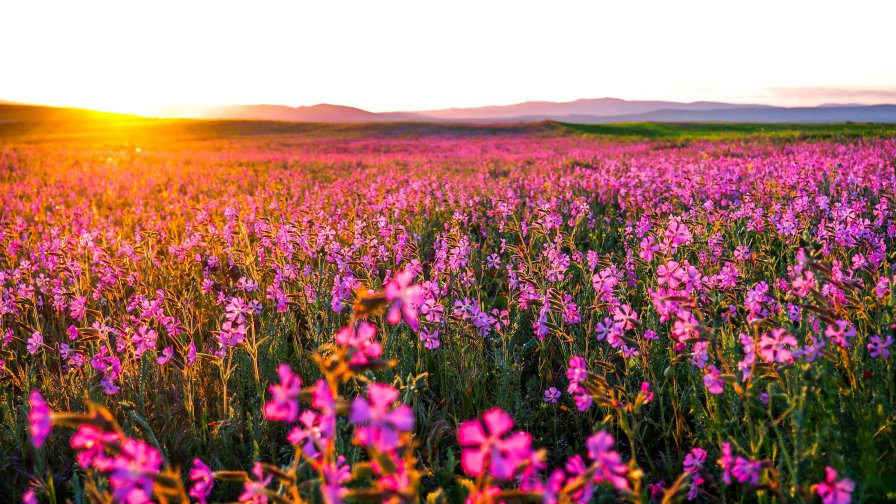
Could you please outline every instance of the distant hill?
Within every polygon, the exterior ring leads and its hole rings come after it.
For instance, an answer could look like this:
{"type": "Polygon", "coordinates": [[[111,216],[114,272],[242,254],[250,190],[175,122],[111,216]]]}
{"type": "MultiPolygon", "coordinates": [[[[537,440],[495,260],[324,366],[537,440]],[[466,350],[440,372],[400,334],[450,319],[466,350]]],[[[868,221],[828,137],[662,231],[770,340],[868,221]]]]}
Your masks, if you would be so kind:
{"type": "Polygon", "coordinates": [[[327,104],[319,104],[311,106],[292,107],[281,105],[251,105],[196,107],[180,107],[165,109],[160,115],[168,117],[216,119],[265,120],[296,122],[355,123],[360,122],[395,121],[416,121],[425,120],[417,114],[405,113],[375,113],[352,107],[327,104]]]}
{"type": "MultiPolygon", "coordinates": [[[[376,113],[353,107],[327,104],[293,107],[278,105],[203,106],[170,108],[159,115],[166,118],[264,121],[286,123],[316,123],[345,124],[370,123],[417,123],[462,124],[533,123],[545,121],[586,124],[636,123],[649,122],[672,123],[813,123],[879,123],[896,124],[896,105],[827,104],[815,107],[787,107],[709,102],[630,101],[610,98],[565,102],[527,102],[513,105],[470,108],[457,108],[416,112],[394,112],[376,113]]],[[[7,124],[68,123],[115,119],[120,123],[160,120],[131,115],[105,113],[82,109],[22,105],[0,102],[0,122],[7,124]]]]}
{"type": "Polygon", "coordinates": [[[632,101],[613,98],[599,98],[561,102],[533,101],[510,105],[467,108],[454,108],[413,112],[392,112],[376,113],[353,107],[327,104],[293,107],[278,105],[254,105],[171,108],[161,114],[167,117],[218,119],[264,120],[295,122],[326,122],[339,123],[408,121],[413,122],[458,122],[462,123],[535,122],[546,120],[591,124],[650,121],[657,122],[731,122],[768,123],[801,122],[817,123],[844,122],[873,122],[896,123],[896,105],[825,104],[821,106],[791,108],[757,104],[737,104],[704,101],[687,103],[666,101],[632,101]]]}

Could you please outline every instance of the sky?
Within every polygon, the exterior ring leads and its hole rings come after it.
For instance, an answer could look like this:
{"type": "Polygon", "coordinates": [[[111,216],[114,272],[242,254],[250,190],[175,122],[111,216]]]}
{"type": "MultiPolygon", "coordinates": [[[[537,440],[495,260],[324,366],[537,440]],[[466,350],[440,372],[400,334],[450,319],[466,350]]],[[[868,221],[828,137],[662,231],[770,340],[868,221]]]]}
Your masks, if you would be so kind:
{"type": "Polygon", "coordinates": [[[553,1],[312,1],[270,2],[186,1],[0,0],[0,100],[147,114],[172,106],[247,104],[313,105],[319,103],[350,105],[376,112],[508,104],[531,100],[561,101],[605,97],[683,101],[711,100],[796,106],[830,103],[896,103],[896,29],[896,2],[863,0],[837,1],[763,0],[553,1]]]}

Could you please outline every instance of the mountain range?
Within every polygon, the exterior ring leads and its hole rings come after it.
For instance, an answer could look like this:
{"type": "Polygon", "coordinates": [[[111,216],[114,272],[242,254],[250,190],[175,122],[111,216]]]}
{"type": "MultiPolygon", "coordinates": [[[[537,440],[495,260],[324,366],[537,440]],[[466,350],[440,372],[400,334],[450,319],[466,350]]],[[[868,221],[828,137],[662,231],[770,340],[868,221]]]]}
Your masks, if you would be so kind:
{"type": "Polygon", "coordinates": [[[158,115],[166,117],[213,119],[268,120],[294,122],[356,123],[361,122],[454,122],[467,123],[534,122],[549,120],[574,123],[597,124],[627,122],[736,122],[759,123],[816,123],[861,122],[896,123],[896,105],[828,104],[812,107],[785,107],[756,104],[738,104],[702,101],[688,103],[667,101],[633,101],[614,98],[596,98],[565,102],[531,101],[511,105],[445,109],[407,112],[372,112],[353,107],[327,104],[293,107],[281,105],[249,105],[178,107],[165,109],[158,115]]]}

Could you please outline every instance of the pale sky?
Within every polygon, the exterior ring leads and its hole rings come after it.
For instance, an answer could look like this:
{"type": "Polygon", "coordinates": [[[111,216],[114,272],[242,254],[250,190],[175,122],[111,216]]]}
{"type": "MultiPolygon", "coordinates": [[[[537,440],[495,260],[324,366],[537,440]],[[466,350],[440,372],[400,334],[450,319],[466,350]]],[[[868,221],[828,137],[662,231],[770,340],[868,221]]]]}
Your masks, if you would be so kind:
{"type": "Polygon", "coordinates": [[[832,102],[896,103],[896,1],[679,0],[578,2],[557,0],[527,1],[289,1],[78,1],[0,0],[0,100],[83,107],[144,114],[165,106],[279,103],[292,106],[331,103],[361,107],[372,111],[413,110],[515,103],[530,100],[562,101],[610,96],[628,99],[713,100],[798,106],[832,102]]]}

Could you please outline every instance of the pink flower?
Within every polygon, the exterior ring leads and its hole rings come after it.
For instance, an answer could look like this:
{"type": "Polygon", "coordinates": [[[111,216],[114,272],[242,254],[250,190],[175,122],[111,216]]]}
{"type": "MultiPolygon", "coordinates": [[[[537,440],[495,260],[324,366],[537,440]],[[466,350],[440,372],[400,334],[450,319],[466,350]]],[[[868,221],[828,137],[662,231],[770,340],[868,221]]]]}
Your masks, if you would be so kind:
{"type": "Polygon", "coordinates": [[[113,496],[117,501],[137,504],[150,502],[153,492],[154,477],[159,471],[162,465],[162,457],[156,449],[141,440],[127,439],[121,445],[121,453],[112,460],[108,469],[110,473],[108,478],[110,486],[113,490],[113,496]]]}
{"type": "Polygon", "coordinates": [[[849,504],[851,501],[851,495],[855,486],[854,482],[848,478],[844,478],[838,481],[838,472],[833,468],[828,466],[825,470],[825,480],[816,485],[816,492],[821,498],[823,504],[849,504]]]}
{"type": "Polygon", "coordinates": [[[140,357],[143,353],[156,347],[158,335],[156,331],[145,325],[141,325],[138,330],[137,334],[133,337],[132,341],[136,345],[135,356],[140,357]]]}
{"type": "Polygon", "coordinates": [[[518,466],[531,455],[531,436],[525,432],[517,432],[507,435],[514,426],[514,421],[508,414],[499,408],[493,408],[483,414],[482,421],[475,419],[464,422],[458,427],[458,440],[462,448],[461,464],[465,473],[471,476],[480,476],[487,470],[494,477],[500,480],[509,480],[514,474],[518,466]]]}
{"type": "Polygon", "coordinates": [[[189,478],[192,484],[189,490],[189,495],[203,504],[205,504],[213,489],[214,481],[212,472],[208,466],[198,458],[195,458],[191,469],[189,473],[189,478]]]}
{"type": "Polygon", "coordinates": [[[161,351],[162,355],[157,357],[157,363],[160,365],[164,365],[170,362],[173,357],[173,350],[174,352],[173,346],[168,346],[161,351]]]}
{"type": "Polygon", "coordinates": [[[293,422],[297,419],[299,411],[298,398],[302,384],[301,378],[293,373],[288,364],[282,363],[278,366],[278,373],[280,380],[280,384],[270,385],[269,390],[272,396],[271,400],[264,405],[264,414],[267,419],[275,421],[293,422]]]}
{"type": "Polygon", "coordinates": [[[34,489],[29,489],[22,495],[22,504],[38,504],[39,502],[35,494],[34,489]]]}
{"type": "Polygon", "coordinates": [[[112,460],[105,456],[105,448],[106,444],[113,444],[121,441],[120,436],[115,432],[106,432],[92,425],[86,424],[81,424],[70,440],[70,444],[73,449],[78,450],[77,459],[80,466],[84,469],[88,469],[92,467],[106,467],[112,460]]]}
{"type": "Polygon", "coordinates": [[[577,384],[587,379],[587,372],[585,360],[582,356],[573,356],[569,361],[567,371],[567,377],[571,385],[573,384],[577,384]]]}
{"type": "Polygon", "coordinates": [[[684,471],[693,474],[697,472],[702,468],[707,456],[707,452],[703,449],[698,447],[699,448],[693,448],[686,456],[683,463],[684,471]]]}
{"type": "Polygon", "coordinates": [[[354,433],[359,443],[365,446],[374,445],[379,449],[385,451],[395,448],[398,444],[400,432],[407,432],[412,430],[414,425],[414,413],[409,406],[402,404],[392,407],[393,403],[398,399],[398,390],[391,386],[372,382],[368,387],[369,402],[360,396],[353,401],[349,421],[353,424],[359,426],[354,433]]]}
{"type": "Polygon", "coordinates": [[[554,387],[550,387],[550,388],[544,391],[544,402],[553,404],[557,403],[559,398],[561,394],[559,390],[554,387]]]}
{"type": "Polygon", "coordinates": [[[439,347],[441,343],[439,337],[439,330],[432,330],[425,328],[421,328],[418,335],[420,340],[428,350],[433,350],[439,347]]]}
{"type": "Polygon", "coordinates": [[[422,288],[419,284],[409,285],[415,275],[409,270],[405,270],[396,274],[392,281],[387,284],[385,289],[386,299],[391,305],[387,314],[387,321],[394,325],[400,323],[402,319],[416,331],[419,327],[418,308],[423,302],[422,288]]]}
{"type": "Polygon", "coordinates": [[[594,473],[593,480],[596,484],[606,480],[619,490],[628,489],[628,467],[621,459],[619,453],[612,449],[614,442],[613,436],[603,430],[589,437],[586,442],[588,458],[593,462],[594,473]]]}
{"type": "Polygon", "coordinates": [[[888,359],[890,353],[888,349],[894,342],[893,337],[887,334],[886,340],[882,340],[880,336],[876,335],[870,336],[870,342],[866,345],[872,358],[888,359]]]}
{"type": "Polygon", "coordinates": [[[759,346],[759,354],[765,362],[792,363],[794,359],[792,351],[788,346],[793,347],[798,345],[797,340],[791,335],[786,333],[786,330],[782,328],[772,330],[771,335],[764,334],[760,337],[759,346]]]}
{"type": "Polygon", "coordinates": [[[334,463],[327,464],[323,469],[324,479],[321,489],[321,493],[326,504],[341,504],[348,491],[343,485],[351,480],[351,469],[345,462],[345,457],[340,455],[334,463]]]}
{"type": "Polygon", "coordinates": [[[311,410],[305,410],[299,417],[299,422],[302,426],[296,426],[288,435],[288,441],[295,446],[300,446],[305,456],[313,459],[317,458],[321,455],[328,441],[333,438],[333,423],[321,422],[322,416],[311,410]]]}
{"type": "Polygon", "coordinates": [[[654,394],[650,389],[650,381],[642,381],[641,384],[641,392],[644,396],[644,404],[646,404],[653,400],[654,394]]]}
{"type": "Polygon", "coordinates": [[[829,325],[825,331],[825,336],[832,342],[842,347],[849,347],[850,345],[849,339],[856,337],[856,330],[847,320],[837,320],[834,325],[829,325]]]}
{"type": "Polygon", "coordinates": [[[613,316],[616,326],[624,330],[632,329],[638,320],[638,314],[627,303],[614,310],[613,316]]]}
{"type": "Polygon", "coordinates": [[[29,401],[30,408],[28,417],[29,419],[29,426],[32,442],[36,448],[40,448],[51,431],[52,426],[51,411],[38,390],[32,390],[30,394],[29,401]]]}
{"type": "Polygon", "coordinates": [[[268,502],[268,497],[266,493],[267,486],[271,483],[273,477],[269,475],[265,477],[261,464],[257,461],[251,470],[256,479],[244,482],[244,489],[242,493],[239,497],[239,502],[257,504],[263,504],[268,502]]]}
{"type": "Polygon", "coordinates": [[[382,354],[382,347],[380,343],[374,339],[377,333],[377,327],[366,321],[361,321],[356,330],[351,326],[344,327],[336,334],[335,339],[340,346],[356,349],[348,364],[355,366],[361,366],[367,364],[370,359],[378,359],[382,354]]]}
{"type": "Polygon", "coordinates": [[[703,378],[704,384],[708,391],[712,394],[718,395],[723,393],[725,381],[721,377],[720,371],[714,366],[708,366],[707,371],[703,378]]]}
{"type": "Polygon", "coordinates": [[[70,303],[70,311],[72,318],[78,321],[82,320],[86,313],[86,298],[83,296],[78,296],[70,303]]]}
{"type": "Polygon", "coordinates": [[[28,340],[26,348],[29,354],[33,355],[37,353],[43,343],[43,339],[42,334],[38,331],[34,331],[28,340]]]}

